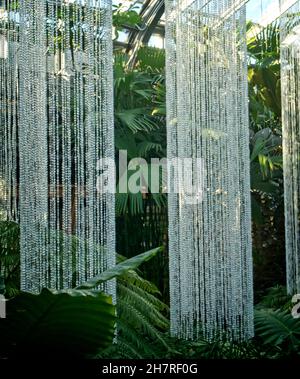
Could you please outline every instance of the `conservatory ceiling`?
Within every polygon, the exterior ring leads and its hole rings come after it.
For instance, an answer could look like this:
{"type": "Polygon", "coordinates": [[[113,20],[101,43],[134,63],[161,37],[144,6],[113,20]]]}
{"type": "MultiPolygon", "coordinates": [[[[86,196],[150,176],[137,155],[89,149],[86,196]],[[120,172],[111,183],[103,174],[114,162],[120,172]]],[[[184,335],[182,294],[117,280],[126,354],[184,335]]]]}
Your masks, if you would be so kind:
{"type": "MultiPolygon", "coordinates": [[[[123,12],[130,9],[135,10],[141,17],[141,23],[135,26],[123,25],[123,30],[121,30],[115,40],[115,46],[126,49],[127,53],[133,51],[141,44],[164,48],[165,27],[164,0],[112,0],[113,5],[120,8],[123,12]]],[[[237,4],[243,3],[247,2],[247,18],[255,23],[264,27],[278,18],[280,14],[284,12],[297,1],[295,0],[237,0],[237,4]]],[[[184,0],[182,3],[187,4],[195,0],[184,0]]],[[[0,13],[2,7],[3,1],[0,0],[0,13]]]]}
{"type": "Polygon", "coordinates": [[[165,24],[164,11],[164,0],[126,0],[121,2],[120,0],[113,0],[113,4],[117,7],[121,5],[121,9],[125,11],[129,9],[132,9],[139,13],[142,19],[141,24],[134,27],[126,25],[125,24],[122,32],[118,33],[118,37],[115,43],[121,47],[125,47],[127,51],[134,49],[136,45],[140,43],[162,48],[164,47],[164,29],[165,24]]]}
{"type": "MultiPolygon", "coordinates": [[[[129,52],[135,51],[141,44],[144,44],[160,48],[164,48],[165,26],[164,0],[112,0],[115,7],[121,6],[123,10],[133,9],[140,14],[142,21],[141,25],[132,26],[124,25],[124,29],[118,33],[118,37],[115,41],[115,45],[124,48],[129,52]]],[[[237,0],[237,4],[243,3],[247,2],[247,18],[262,27],[256,29],[258,33],[261,29],[274,21],[283,13],[297,1],[295,0],[237,0]]],[[[189,3],[194,0],[184,0],[184,3],[189,3]]]]}

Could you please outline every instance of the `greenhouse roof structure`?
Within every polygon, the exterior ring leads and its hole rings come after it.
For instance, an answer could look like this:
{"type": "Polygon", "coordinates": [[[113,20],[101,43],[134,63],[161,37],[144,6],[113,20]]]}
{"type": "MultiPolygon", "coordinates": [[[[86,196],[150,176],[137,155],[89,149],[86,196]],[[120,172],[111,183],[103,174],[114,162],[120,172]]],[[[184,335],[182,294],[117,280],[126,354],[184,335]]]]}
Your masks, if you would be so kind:
{"type": "MultiPolygon", "coordinates": [[[[113,0],[113,4],[115,8],[125,12],[129,10],[133,10],[139,14],[141,18],[140,24],[134,25],[128,25],[124,24],[124,28],[118,35],[115,42],[116,45],[123,48],[128,52],[134,51],[141,45],[148,45],[160,48],[164,48],[165,24],[165,17],[164,13],[165,9],[165,0],[113,0]]],[[[278,16],[295,3],[295,0],[237,0],[237,3],[247,3],[247,19],[264,27],[276,20],[278,16]]]]}

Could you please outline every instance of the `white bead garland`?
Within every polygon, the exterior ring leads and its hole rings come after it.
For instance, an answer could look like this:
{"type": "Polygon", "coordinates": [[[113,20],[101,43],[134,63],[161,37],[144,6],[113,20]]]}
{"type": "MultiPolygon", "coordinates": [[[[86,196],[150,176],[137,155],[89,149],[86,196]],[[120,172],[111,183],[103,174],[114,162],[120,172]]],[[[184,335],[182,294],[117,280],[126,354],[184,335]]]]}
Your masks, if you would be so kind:
{"type": "MultiPolygon", "coordinates": [[[[36,293],[44,287],[68,288],[81,283],[115,265],[114,194],[100,194],[97,190],[97,161],[102,158],[114,158],[113,106],[112,87],[112,0],[43,0],[20,1],[20,57],[19,61],[20,81],[19,142],[20,154],[20,215],[21,237],[21,281],[23,290],[36,293]]],[[[112,281],[102,287],[105,291],[115,296],[115,283],[112,281]]],[[[109,172],[108,176],[114,177],[114,172],[109,172]]]]}
{"type": "Polygon", "coordinates": [[[18,195],[17,168],[18,146],[17,142],[18,134],[18,63],[18,40],[19,36],[17,18],[17,13],[15,9],[15,1],[5,0],[0,6],[0,126],[0,203],[0,220],[11,220],[18,221],[18,195]]]}
{"type": "MultiPolygon", "coordinates": [[[[240,2],[229,0],[166,0],[167,97],[168,156],[170,160],[176,158],[202,158],[204,166],[203,189],[203,201],[190,205],[181,194],[169,193],[169,241],[170,263],[171,329],[172,336],[187,339],[197,339],[203,334],[208,339],[223,335],[235,340],[245,340],[253,336],[253,290],[251,233],[248,100],[246,48],[246,23],[245,8],[240,2]]],[[[170,172],[170,181],[177,190],[183,178],[178,177],[170,172]]]]}
{"type": "Polygon", "coordinates": [[[300,3],[298,0],[295,5],[287,10],[280,18],[281,48],[281,70],[282,100],[283,156],[284,182],[285,204],[285,219],[286,253],[287,289],[289,294],[293,294],[300,293],[300,214],[299,210],[300,192],[300,125],[299,121],[300,113],[299,101],[300,81],[299,69],[300,65],[300,19],[299,15],[300,9],[300,3]]]}

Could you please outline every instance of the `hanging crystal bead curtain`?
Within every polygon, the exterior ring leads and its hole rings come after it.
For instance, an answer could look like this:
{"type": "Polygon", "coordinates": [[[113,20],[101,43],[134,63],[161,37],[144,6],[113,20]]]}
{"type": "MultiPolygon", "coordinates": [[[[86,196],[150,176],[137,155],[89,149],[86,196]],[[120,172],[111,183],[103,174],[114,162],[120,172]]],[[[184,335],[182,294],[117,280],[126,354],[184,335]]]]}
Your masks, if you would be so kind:
{"type": "Polygon", "coordinates": [[[18,144],[17,142],[18,134],[18,50],[19,32],[17,16],[15,5],[16,1],[0,1],[0,142],[0,220],[5,220],[18,221],[18,182],[17,178],[18,172],[18,144]]]}
{"type": "MultiPolygon", "coordinates": [[[[28,0],[19,2],[20,32],[20,108],[19,115],[20,185],[21,267],[21,285],[23,290],[36,293],[44,287],[57,288],[69,288],[86,280],[115,264],[114,195],[97,186],[97,176],[107,169],[106,174],[110,181],[114,179],[114,167],[99,167],[98,160],[104,158],[114,159],[112,77],[112,13],[110,0],[43,0],[28,0]]],[[[114,295],[114,281],[102,289],[114,295]]]]}
{"type": "Polygon", "coordinates": [[[192,205],[182,187],[183,177],[169,169],[169,181],[173,190],[169,191],[169,225],[171,323],[171,335],[189,340],[203,335],[209,339],[220,334],[236,340],[243,340],[253,336],[253,293],[251,231],[248,110],[245,7],[236,1],[204,0],[166,0],[167,102],[168,158],[173,161],[175,157],[184,158],[202,158],[202,200],[192,205]]]}
{"type": "Polygon", "coordinates": [[[300,9],[300,2],[298,1],[295,5],[286,11],[281,17],[280,22],[281,44],[281,73],[282,95],[283,160],[284,178],[285,210],[286,261],[287,275],[287,288],[289,294],[300,293],[300,214],[299,210],[300,198],[300,111],[299,103],[300,99],[299,90],[300,92],[300,19],[299,15],[300,9]]]}

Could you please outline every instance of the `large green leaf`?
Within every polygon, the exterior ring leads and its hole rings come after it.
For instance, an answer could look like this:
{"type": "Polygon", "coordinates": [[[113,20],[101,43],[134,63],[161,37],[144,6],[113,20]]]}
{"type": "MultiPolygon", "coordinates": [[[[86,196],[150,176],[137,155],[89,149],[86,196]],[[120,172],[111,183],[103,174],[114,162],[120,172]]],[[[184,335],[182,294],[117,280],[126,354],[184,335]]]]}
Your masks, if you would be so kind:
{"type": "Polygon", "coordinates": [[[129,259],[120,263],[114,267],[98,275],[92,279],[77,287],[77,289],[90,289],[94,288],[103,283],[107,281],[123,275],[130,270],[134,270],[137,268],[143,263],[148,261],[161,252],[163,248],[159,247],[129,259]]]}
{"type": "Polygon", "coordinates": [[[15,356],[21,357],[28,356],[54,357],[59,358],[93,355],[111,344],[114,336],[115,310],[110,297],[98,291],[82,291],[72,290],[56,292],[45,289],[38,295],[23,292],[13,299],[7,302],[7,318],[0,320],[1,349],[0,357],[15,356]]]}
{"type": "Polygon", "coordinates": [[[295,349],[300,347],[300,320],[294,319],[289,311],[263,309],[261,310],[256,310],[255,314],[255,318],[256,334],[263,339],[264,343],[273,345],[278,346],[285,342],[295,349]]]}

